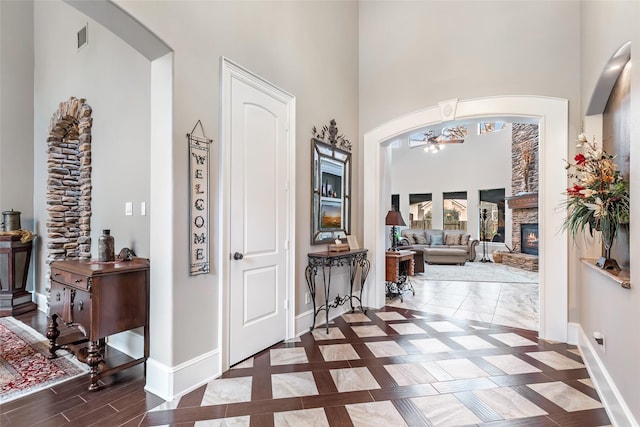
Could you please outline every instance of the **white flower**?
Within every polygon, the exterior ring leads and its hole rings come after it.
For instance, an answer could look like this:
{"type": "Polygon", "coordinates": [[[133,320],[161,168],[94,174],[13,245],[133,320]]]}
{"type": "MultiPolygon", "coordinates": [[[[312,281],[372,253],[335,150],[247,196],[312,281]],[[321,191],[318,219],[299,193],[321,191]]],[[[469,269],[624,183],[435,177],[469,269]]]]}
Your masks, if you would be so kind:
{"type": "Polygon", "coordinates": [[[586,203],[584,204],[586,207],[594,212],[594,217],[599,218],[605,217],[607,214],[607,210],[606,210],[604,202],[598,197],[597,196],[594,203],[586,203]]]}
{"type": "Polygon", "coordinates": [[[579,191],[579,193],[583,195],[586,198],[590,198],[597,192],[589,188],[585,188],[585,189],[579,191]]]}
{"type": "Polygon", "coordinates": [[[584,133],[580,133],[578,136],[578,145],[577,143],[576,147],[582,147],[583,144],[588,142],[588,140],[585,134],[584,133]]]}

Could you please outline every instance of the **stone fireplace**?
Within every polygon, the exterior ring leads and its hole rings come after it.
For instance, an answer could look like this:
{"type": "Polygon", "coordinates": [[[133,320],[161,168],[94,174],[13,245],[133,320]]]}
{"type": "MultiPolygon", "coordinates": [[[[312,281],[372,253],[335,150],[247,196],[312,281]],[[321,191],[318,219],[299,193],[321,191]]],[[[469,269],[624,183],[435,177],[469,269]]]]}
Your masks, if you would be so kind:
{"type": "Polygon", "coordinates": [[[539,236],[538,227],[539,218],[538,213],[538,190],[539,186],[538,173],[538,126],[534,124],[521,124],[514,123],[512,129],[512,196],[507,198],[507,207],[511,209],[513,253],[503,254],[503,264],[532,271],[538,271],[538,240],[539,236]]]}

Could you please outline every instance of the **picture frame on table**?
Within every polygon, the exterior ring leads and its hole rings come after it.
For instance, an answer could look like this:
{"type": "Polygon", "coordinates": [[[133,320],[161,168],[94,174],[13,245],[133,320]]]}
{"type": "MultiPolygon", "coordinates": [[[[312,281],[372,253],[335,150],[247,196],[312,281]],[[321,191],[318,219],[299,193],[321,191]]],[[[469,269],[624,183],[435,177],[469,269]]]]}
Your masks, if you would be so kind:
{"type": "Polygon", "coordinates": [[[359,249],[359,245],[357,239],[358,238],[354,235],[347,235],[346,237],[349,248],[351,250],[359,249]]]}

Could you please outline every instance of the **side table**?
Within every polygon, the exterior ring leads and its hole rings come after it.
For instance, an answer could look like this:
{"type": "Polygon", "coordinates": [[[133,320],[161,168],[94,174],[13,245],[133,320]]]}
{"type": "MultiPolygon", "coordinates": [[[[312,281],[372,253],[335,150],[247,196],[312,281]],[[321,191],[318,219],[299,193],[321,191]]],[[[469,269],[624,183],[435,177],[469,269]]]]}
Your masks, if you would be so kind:
{"type": "Polygon", "coordinates": [[[34,310],[38,307],[32,300],[32,293],[26,290],[27,284],[27,278],[32,249],[32,241],[22,242],[18,234],[12,235],[0,235],[0,317],[5,316],[13,316],[34,310]]]}
{"type": "Polygon", "coordinates": [[[90,392],[100,389],[98,382],[103,376],[110,375],[138,364],[145,363],[149,354],[149,310],[150,268],[149,259],[135,258],[130,261],[101,262],[73,260],[55,261],[51,264],[50,318],[47,334],[50,343],[49,350],[49,358],[56,358],[58,348],[71,349],[70,345],[89,341],[88,349],[82,348],[75,354],[77,358],[90,366],[90,392]],[[140,327],[144,327],[144,356],[125,362],[115,366],[106,366],[104,358],[104,339],[111,335],[140,327]],[[76,328],[82,333],[84,338],[70,342],[58,343],[60,333],[58,319],[68,326],[76,328]]]}
{"type": "Polygon", "coordinates": [[[329,327],[329,312],[330,308],[336,308],[349,301],[352,312],[355,311],[353,303],[353,299],[357,300],[360,306],[360,310],[366,313],[362,306],[361,298],[353,295],[353,288],[357,271],[360,270],[360,297],[364,289],[364,285],[370,268],[370,262],[367,258],[367,254],[368,250],[364,249],[353,250],[338,252],[332,252],[328,251],[312,253],[308,253],[308,265],[305,270],[306,281],[310,292],[313,305],[314,315],[312,324],[310,330],[314,330],[317,314],[322,311],[325,311],[326,328],[327,334],[329,327]],[[349,294],[344,296],[337,295],[332,302],[329,301],[332,267],[348,266],[349,270],[349,275],[350,287],[349,294]],[[316,276],[319,269],[322,273],[322,280],[324,291],[324,304],[317,308],[315,299],[316,291],[316,276]]]}
{"type": "Polygon", "coordinates": [[[399,296],[403,303],[403,293],[411,291],[415,297],[415,289],[408,277],[415,274],[414,256],[415,252],[407,250],[393,251],[386,252],[385,272],[386,290],[387,297],[392,298],[399,296]]]}

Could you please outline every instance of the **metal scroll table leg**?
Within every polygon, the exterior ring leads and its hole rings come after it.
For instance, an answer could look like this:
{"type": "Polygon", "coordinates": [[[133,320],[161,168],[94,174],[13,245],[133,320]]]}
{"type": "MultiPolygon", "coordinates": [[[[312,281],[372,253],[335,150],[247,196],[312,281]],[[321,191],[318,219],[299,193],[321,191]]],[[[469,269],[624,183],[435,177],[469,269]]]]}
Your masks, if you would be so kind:
{"type": "Polygon", "coordinates": [[[366,315],[366,309],[363,308],[362,303],[362,299],[364,292],[365,284],[368,274],[370,270],[370,262],[365,256],[359,260],[359,265],[361,269],[361,275],[360,298],[359,300],[360,304],[360,308],[366,315]]]}
{"type": "Polygon", "coordinates": [[[317,266],[308,265],[305,270],[305,275],[312,302],[313,306],[313,319],[312,324],[310,327],[310,331],[314,330],[317,313],[316,308],[316,303],[315,296],[316,286],[315,279],[317,271],[317,266]]]}
{"type": "Polygon", "coordinates": [[[328,301],[329,301],[330,290],[331,280],[331,272],[332,268],[329,264],[328,271],[328,279],[325,273],[325,269],[324,265],[322,269],[323,275],[323,281],[325,296],[325,306],[324,306],[326,322],[326,330],[327,336],[329,333],[329,305],[328,301]]]}

